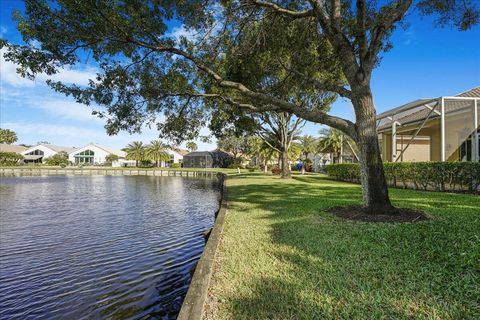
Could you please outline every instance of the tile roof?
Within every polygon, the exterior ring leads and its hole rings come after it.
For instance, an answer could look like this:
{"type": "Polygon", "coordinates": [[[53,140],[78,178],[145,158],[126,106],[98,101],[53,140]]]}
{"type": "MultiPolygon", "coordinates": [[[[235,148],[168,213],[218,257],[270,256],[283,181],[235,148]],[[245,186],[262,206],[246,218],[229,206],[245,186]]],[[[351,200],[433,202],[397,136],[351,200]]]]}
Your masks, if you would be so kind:
{"type": "Polygon", "coordinates": [[[20,153],[26,150],[28,148],[20,145],[18,145],[0,144],[0,151],[3,152],[11,152],[20,153]]]}
{"type": "MultiPolygon", "coordinates": [[[[402,115],[400,110],[400,117],[395,117],[394,120],[397,121],[403,125],[413,123],[424,120],[430,112],[430,110],[426,108],[418,108],[416,112],[414,106],[423,106],[424,104],[420,103],[424,100],[417,100],[413,102],[405,105],[401,107],[392,109],[391,112],[401,108],[409,110],[406,108],[402,108],[409,105],[414,107],[410,110],[411,112],[406,111],[404,115],[402,115]]],[[[450,113],[466,107],[470,102],[459,100],[449,100],[446,109],[446,113],[450,113]]],[[[459,94],[455,97],[476,97],[480,98],[480,87],[477,87],[459,94]]],[[[380,124],[378,128],[379,131],[391,128],[391,121],[380,124]]],[[[439,117],[439,115],[435,113],[430,115],[430,119],[434,119],[439,117]]],[[[385,114],[390,111],[380,114],[379,117],[385,114]]],[[[431,99],[424,99],[428,102],[431,99]]],[[[439,110],[438,106],[436,110],[439,110]]]]}

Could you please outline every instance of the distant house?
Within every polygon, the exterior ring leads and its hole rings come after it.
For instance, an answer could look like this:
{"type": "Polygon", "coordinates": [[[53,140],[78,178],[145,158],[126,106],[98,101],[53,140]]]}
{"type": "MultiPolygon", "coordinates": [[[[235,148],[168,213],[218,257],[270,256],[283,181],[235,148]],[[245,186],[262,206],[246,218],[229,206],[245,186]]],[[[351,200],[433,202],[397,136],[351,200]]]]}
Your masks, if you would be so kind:
{"type": "Polygon", "coordinates": [[[0,152],[12,152],[20,154],[28,148],[20,145],[2,144],[0,144],[0,152]]]}
{"type": "Polygon", "coordinates": [[[444,96],[435,98],[419,99],[377,115],[377,125],[383,161],[399,162],[406,161],[414,162],[419,161],[480,161],[480,86],[452,97],[444,96]]]}
{"type": "Polygon", "coordinates": [[[80,148],[75,150],[69,153],[69,161],[76,165],[101,165],[107,162],[106,157],[112,154],[116,155],[119,159],[112,162],[112,167],[130,166],[135,165],[135,160],[125,160],[126,154],[124,151],[118,150],[105,146],[97,144],[92,143],[80,148]]]}
{"type": "Polygon", "coordinates": [[[38,144],[27,149],[20,153],[24,156],[24,163],[42,163],[48,158],[60,152],[65,152],[68,154],[76,150],[75,148],[59,146],[55,145],[47,144],[38,144]]]}
{"type": "Polygon", "coordinates": [[[161,163],[161,166],[164,167],[170,167],[172,164],[177,163],[182,164],[184,155],[188,154],[188,151],[177,148],[172,148],[165,151],[170,155],[170,160],[165,162],[165,161],[161,163]]]}
{"type": "Polygon", "coordinates": [[[226,167],[232,161],[232,156],[229,154],[220,150],[215,150],[213,151],[197,151],[191,152],[187,154],[183,157],[183,166],[187,168],[215,168],[226,167]]]}

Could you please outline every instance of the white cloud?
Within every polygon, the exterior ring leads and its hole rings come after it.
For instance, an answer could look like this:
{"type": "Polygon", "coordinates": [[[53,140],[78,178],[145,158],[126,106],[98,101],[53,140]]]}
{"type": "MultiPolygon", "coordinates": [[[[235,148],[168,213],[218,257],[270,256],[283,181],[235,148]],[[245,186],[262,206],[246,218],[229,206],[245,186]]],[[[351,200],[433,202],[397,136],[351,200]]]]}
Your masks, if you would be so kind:
{"type": "Polygon", "coordinates": [[[87,85],[90,79],[95,80],[98,69],[94,67],[75,68],[67,67],[60,70],[57,74],[50,76],[43,74],[37,75],[36,80],[32,81],[21,77],[16,71],[18,66],[14,63],[10,61],[6,61],[3,55],[7,51],[3,48],[0,52],[0,69],[1,71],[0,82],[2,86],[7,85],[15,87],[33,87],[39,84],[43,84],[47,79],[51,79],[55,81],[60,81],[71,84],[74,83],[83,86],[87,85]]]}
{"type": "Polygon", "coordinates": [[[407,46],[411,44],[416,42],[416,35],[415,31],[413,27],[411,27],[403,33],[403,44],[407,46]]]}
{"type": "Polygon", "coordinates": [[[2,37],[3,38],[6,34],[8,31],[8,30],[5,26],[1,25],[3,26],[0,26],[0,37],[2,37]]]}
{"type": "Polygon", "coordinates": [[[49,99],[35,102],[31,101],[29,103],[31,107],[38,108],[43,110],[58,118],[80,121],[85,122],[103,122],[101,119],[94,115],[92,115],[93,108],[89,106],[64,99],[49,99]]]}
{"type": "MultiPolygon", "coordinates": [[[[102,137],[98,130],[87,128],[80,127],[59,125],[55,124],[43,123],[21,122],[6,122],[1,125],[21,134],[25,134],[28,135],[33,134],[38,137],[38,140],[43,140],[45,136],[49,137],[53,135],[57,136],[70,137],[102,137]]],[[[49,141],[53,143],[53,141],[49,141]]]]}
{"type": "Polygon", "coordinates": [[[183,37],[187,38],[189,40],[193,40],[197,34],[197,33],[192,30],[186,30],[183,24],[182,26],[177,26],[172,28],[172,31],[167,33],[166,35],[167,37],[171,37],[178,41],[183,37]]]}

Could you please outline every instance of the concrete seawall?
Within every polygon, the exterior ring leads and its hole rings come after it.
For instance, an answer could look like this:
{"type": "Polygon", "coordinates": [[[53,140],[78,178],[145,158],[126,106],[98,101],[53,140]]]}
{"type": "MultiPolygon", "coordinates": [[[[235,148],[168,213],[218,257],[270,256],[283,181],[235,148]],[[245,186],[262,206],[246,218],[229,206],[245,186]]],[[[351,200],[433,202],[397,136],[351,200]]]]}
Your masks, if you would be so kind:
{"type": "Polygon", "coordinates": [[[191,171],[181,170],[139,169],[134,169],[122,168],[116,169],[108,168],[110,169],[92,168],[77,168],[73,169],[67,168],[0,168],[0,174],[7,175],[121,175],[166,176],[202,177],[211,178],[218,176],[220,173],[212,171],[191,171]]]}

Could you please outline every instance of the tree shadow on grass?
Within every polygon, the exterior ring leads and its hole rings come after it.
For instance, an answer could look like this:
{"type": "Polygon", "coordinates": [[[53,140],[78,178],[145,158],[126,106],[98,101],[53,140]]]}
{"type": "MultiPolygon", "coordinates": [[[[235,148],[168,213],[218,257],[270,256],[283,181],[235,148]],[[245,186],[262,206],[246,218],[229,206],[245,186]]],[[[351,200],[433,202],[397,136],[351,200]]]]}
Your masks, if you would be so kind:
{"type": "MultiPolygon", "coordinates": [[[[361,192],[359,186],[326,181],[313,177],[290,181],[255,180],[251,185],[233,185],[229,187],[232,204],[246,203],[262,212],[251,218],[261,220],[269,225],[271,244],[266,247],[268,259],[272,259],[272,270],[267,275],[263,272],[244,280],[249,290],[227,297],[229,311],[235,319],[276,319],[417,318],[475,318],[480,315],[476,298],[479,292],[478,283],[479,276],[476,264],[480,259],[478,239],[480,227],[475,202],[479,199],[461,195],[424,194],[413,191],[396,190],[391,195],[399,204],[424,209],[438,209],[441,219],[413,224],[378,224],[343,221],[323,211],[329,207],[361,203],[361,192]],[[438,208],[435,204],[444,201],[449,202],[447,206],[438,208]]],[[[250,214],[248,208],[240,214],[250,214]]],[[[245,252],[246,257],[251,253],[245,252]]]]}

